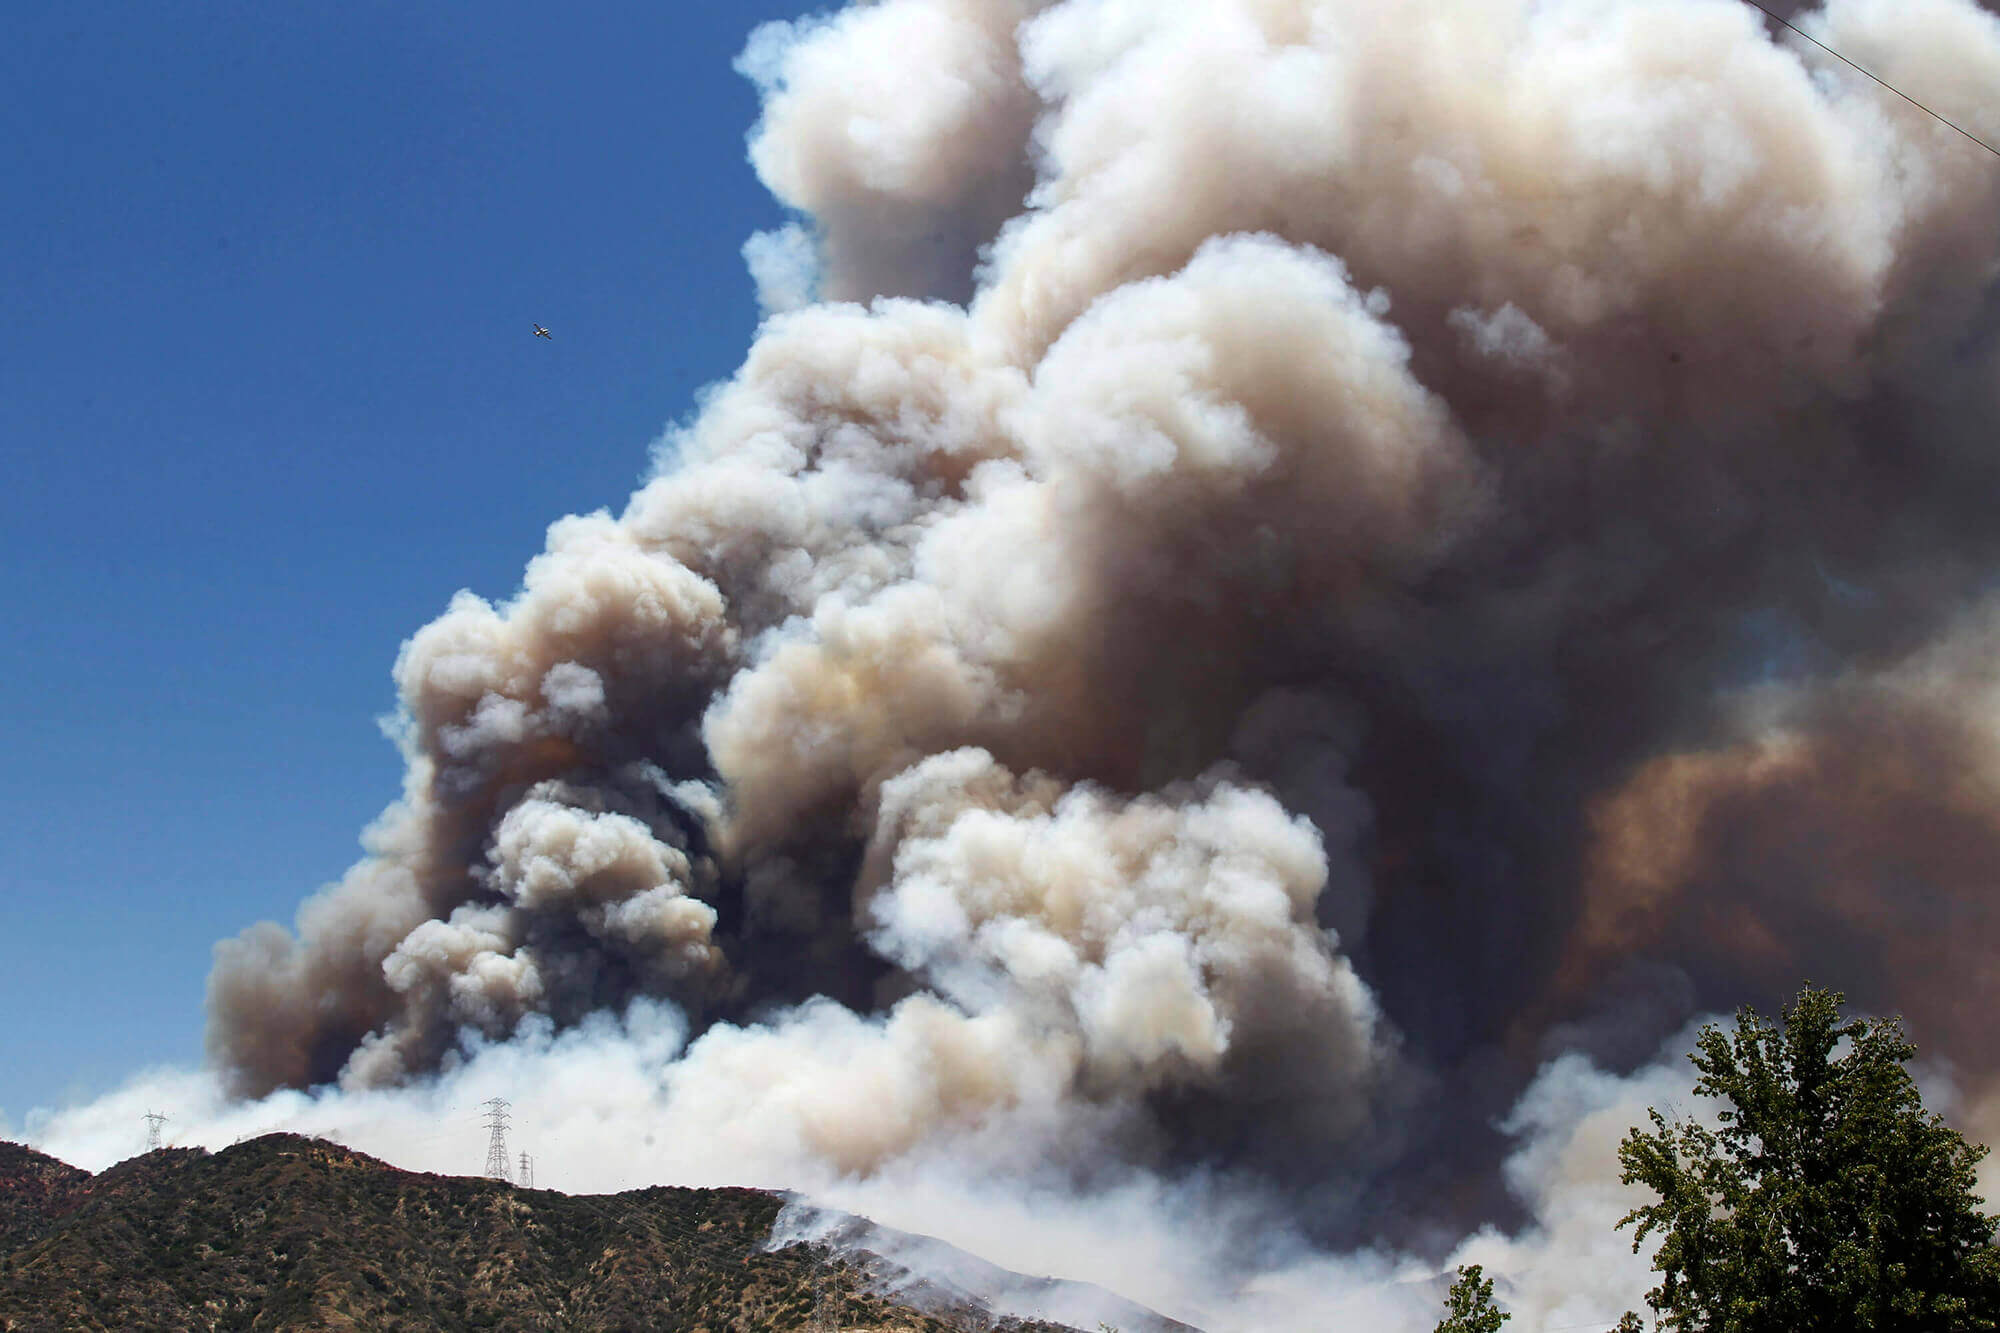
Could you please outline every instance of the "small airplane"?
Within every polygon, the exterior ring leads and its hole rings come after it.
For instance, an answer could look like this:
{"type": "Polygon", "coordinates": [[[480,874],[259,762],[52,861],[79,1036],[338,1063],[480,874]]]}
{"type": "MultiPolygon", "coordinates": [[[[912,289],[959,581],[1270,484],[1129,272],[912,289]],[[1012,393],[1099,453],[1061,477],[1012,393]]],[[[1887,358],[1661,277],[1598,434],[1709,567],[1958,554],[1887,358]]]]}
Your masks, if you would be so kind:
{"type": "Polygon", "coordinates": [[[552,340],[552,334],[548,329],[538,323],[534,324],[534,334],[535,336],[552,340]]]}

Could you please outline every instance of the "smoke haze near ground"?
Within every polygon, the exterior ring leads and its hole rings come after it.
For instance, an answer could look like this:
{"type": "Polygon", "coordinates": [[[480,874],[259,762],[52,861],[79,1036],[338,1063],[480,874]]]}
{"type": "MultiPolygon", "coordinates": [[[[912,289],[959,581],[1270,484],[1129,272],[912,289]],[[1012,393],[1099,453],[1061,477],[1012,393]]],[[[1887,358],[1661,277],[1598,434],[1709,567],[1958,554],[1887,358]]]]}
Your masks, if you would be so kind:
{"type": "MultiPolygon", "coordinates": [[[[621,512],[562,519],[506,604],[462,594],[397,660],[408,778],[345,880],[216,950],[208,1047],[227,1090],[272,1105],[406,1105],[500,1063],[619,1051],[592,1102],[634,1090],[620,1123],[653,1125],[655,1170],[817,1188],[919,1231],[926,1179],[1108,1239],[1241,1229],[1277,1239],[1094,1277],[1179,1317],[1246,1328],[1335,1281],[1395,1328],[1399,1256],[1472,1255],[1528,1275],[1537,1249],[1590,1256],[1613,1318],[1644,1283],[1616,1236],[1610,1111],[1678,1082],[1647,1064],[1696,1014],[1782,1000],[1807,976],[1909,1020],[1981,1117],[2000,1059],[1981,1019],[2000,998],[2000,721],[1995,332],[2000,159],[1730,0],[1444,0],[1417,15],[1390,0],[884,0],[754,34],[741,64],[766,97],[751,157],[800,224],[746,247],[770,314],[741,370],[661,445],[659,472],[621,512]],[[676,1034],[648,1045],[619,1024],[638,1011],[676,1034]],[[1219,1305],[1223,1271],[1261,1275],[1219,1305]]],[[[2000,23],[1965,0],[1837,0],[1800,25],[1982,137],[2000,136],[2000,23]]]]}
{"type": "MultiPolygon", "coordinates": [[[[664,1182],[782,1188],[906,1232],[935,1237],[1016,1273],[1086,1282],[1208,1330],[1308,1329],[1429,1330],[1442,1295],[1437,1261],[1378,1246],[1332,1253],[1301,1232],[1286,1192],[1223,1173],[1166,1174],[1105,1161],[1084,1190],[1064,1165],[1017,1156],[1010,1171],[993,1169],[1010,1148],[1005,1131],[924,1145],[864,1176],[840,1173],[806,1144],[767,1134],[742,1136],[719,1149],[712,1119],[675,1098],[672,1072],[688,1031],[672,1006],[638,1000],[621,1015],[599,1014],[558,1034],[546,1019],[530,1019],[506,1042],[473,1040],[436,1075],[391,1088],[278,1092],[254,1101],[234,1097],[210,1072],[155,1070],[91,1104],[0,1126],[66,1161],[101,1170],[144,1146],[144,1111],[170,1107],[166,1144],[220,1150],[238,1139],[280,1130],[325,1136],[408,1169],[473,1175],[485,1158],[484,1100],[511,1099],[509,1152],[533,1155],[536,1185],[576,1193],[610,1192],[664,1182]]],[[[1507,1126],[1511,1151],[1503,1169],[1532,1215],[1532,1225],[1509,1236],[1487,1228],[1464,1238],[1450,1261],[1487,1263],[1503,1272],[1509,1305],[1526,1327],[1573,1322],[1629,1307],[1646,1284],[1645,1264],[1609,1228],[1630,1201],[1603,1168],[1615,1139],[1652,1104],[1688,1095],[1685,1071],[1653,1067],[1624,1080],[1573,1057],[1544,1070],[1507,1126]]],[[[1047,1293],[978,1268],[962,1269],[934,1246],[901,1244],[877,1230],[858,1243],[933,1280],[950,1281],[1014,1312],[1064,1318],[1084,1328],[1123,1311],[1049,1306],[1047,1293]]],[[[815,1208],[802,1207],[779,1238],[815,1235],[815,1208]]]]}

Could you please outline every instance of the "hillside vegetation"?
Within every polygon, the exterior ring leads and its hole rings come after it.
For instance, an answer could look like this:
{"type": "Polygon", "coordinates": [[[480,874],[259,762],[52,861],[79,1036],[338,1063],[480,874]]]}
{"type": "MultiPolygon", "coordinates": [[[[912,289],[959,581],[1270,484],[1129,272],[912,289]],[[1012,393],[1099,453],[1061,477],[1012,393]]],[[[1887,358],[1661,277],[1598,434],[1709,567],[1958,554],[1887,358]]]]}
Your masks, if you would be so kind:
{"type": "Polygon", "coordinates": [[[10,1253],[39,1237],[61,1217],[78,1207],[87,1196],[91,1174],[15,1143],[0,1141],[0,1254],[10,1253]]]}
{"type": "Polygon", "coordinates": [[[995,1329],[1059,1333],[1062,1326],[995,1319],[973,1306],[925,1312],[869,1292],[859,1268],[816,1245],[763,1248],[784,1198],[755,1190],[655,1188],[607,1196],[572,1196],[482,1179],[410,1173],[328,1142],[274,1134],[215,1154],[196,1149],[162,1150],[134,1158],[94,1177],[19,1145],[0,1144],[0,1330],[10,1333],[129,1329],[681,1330],[698,1333],[827,1328],[875,1333],[927,1333],[995,1329]]]}

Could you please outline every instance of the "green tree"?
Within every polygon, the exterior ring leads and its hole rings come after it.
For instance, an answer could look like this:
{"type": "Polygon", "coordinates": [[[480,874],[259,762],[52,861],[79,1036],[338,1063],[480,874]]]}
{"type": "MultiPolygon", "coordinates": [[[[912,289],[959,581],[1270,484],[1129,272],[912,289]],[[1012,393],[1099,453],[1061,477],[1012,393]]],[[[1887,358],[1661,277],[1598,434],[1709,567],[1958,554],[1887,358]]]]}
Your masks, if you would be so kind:
{"type": "Polygon", "coordinates": [[[1916,1052],[1896,1019],[1842,1018],[1844,995],[1807,986],[1773,1025],[1745,1007],[1732,1033],[1705,1027],[1690,1058],[1699,1073],[1696,1094],[1722,1102],[1716,1130],[1649,1111],[1652,1130],[1632,1129],[1619,1148],[1624,1183],[1645,1185],[1659,1200],[1629,1213],[1618,1226],[1636,1225],[1634,1251],[1656,1232],[1661,1240],[1652,1265],[1663,1279],[1647,1297],[1663,1328],[1700,1333],[1949,1333],[2000,1328],[2000,1260],[1992,1246],[1995,1222],[1980,1211],[1973,1168],[1986,1153],[1926,1111],[1905,1066],[1916,1052]]]}
{"type": "Polygon", "coordinates": [[[1498,1333],[1504,1323],[1511,1319],[1511,1315],[1498,1310],[1492,1296],[1493,1280],[1482,1278],[1482,1265],[1457,1268],[1458,1278],[1447,1293],[1445,1318],[1436,1327],[1433,1333],[1498,1333]]]}

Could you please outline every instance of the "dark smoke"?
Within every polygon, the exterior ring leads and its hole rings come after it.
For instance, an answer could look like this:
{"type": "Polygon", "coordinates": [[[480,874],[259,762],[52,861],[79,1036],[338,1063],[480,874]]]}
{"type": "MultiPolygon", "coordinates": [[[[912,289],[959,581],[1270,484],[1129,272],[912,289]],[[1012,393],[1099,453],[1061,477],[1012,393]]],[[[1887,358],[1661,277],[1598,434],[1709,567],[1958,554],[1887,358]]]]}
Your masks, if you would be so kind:
{"type": "MultiPolygon", "coordinates": [[[[401,655],[408,783],[346,880],[302,909],[296,937],[266,924],[217,949],[209,1049],[240,1092],[423,1079],[469,1041],[665,997],[704,1032],[670,1074],[681,1115],[785,1141],[856,1177],[963,1139],[1088,1175],[1111,1164],[1261,1178],[1317,1236],[1439,1246],[1512,1214],[1495,1126],[1544,1062],[1572,1053],[1630,1070],[1694,1013],[1780,999],[1808,975],[1911,1018],[1917,1037],[1982,1085],[2000,1064],[1981,1021],[2000,999],[2000,719],[1995,668],[2000,159],[1729,0],[1340,0],[885,0],[754,39],[745,63],[768,99],[752,153],[769,185],[813,224],[822,303],[780,313],[622,515],[564,519],[506,606],[463,595],[401,655]]],[[[2000,24],[1965,0],[1841,0],[1796,21],[1982,136],[2000,135],[2000,24]]],[[[803,284],[773,267],[797,238],[757,249],[773,308],[803,284]]]]}

